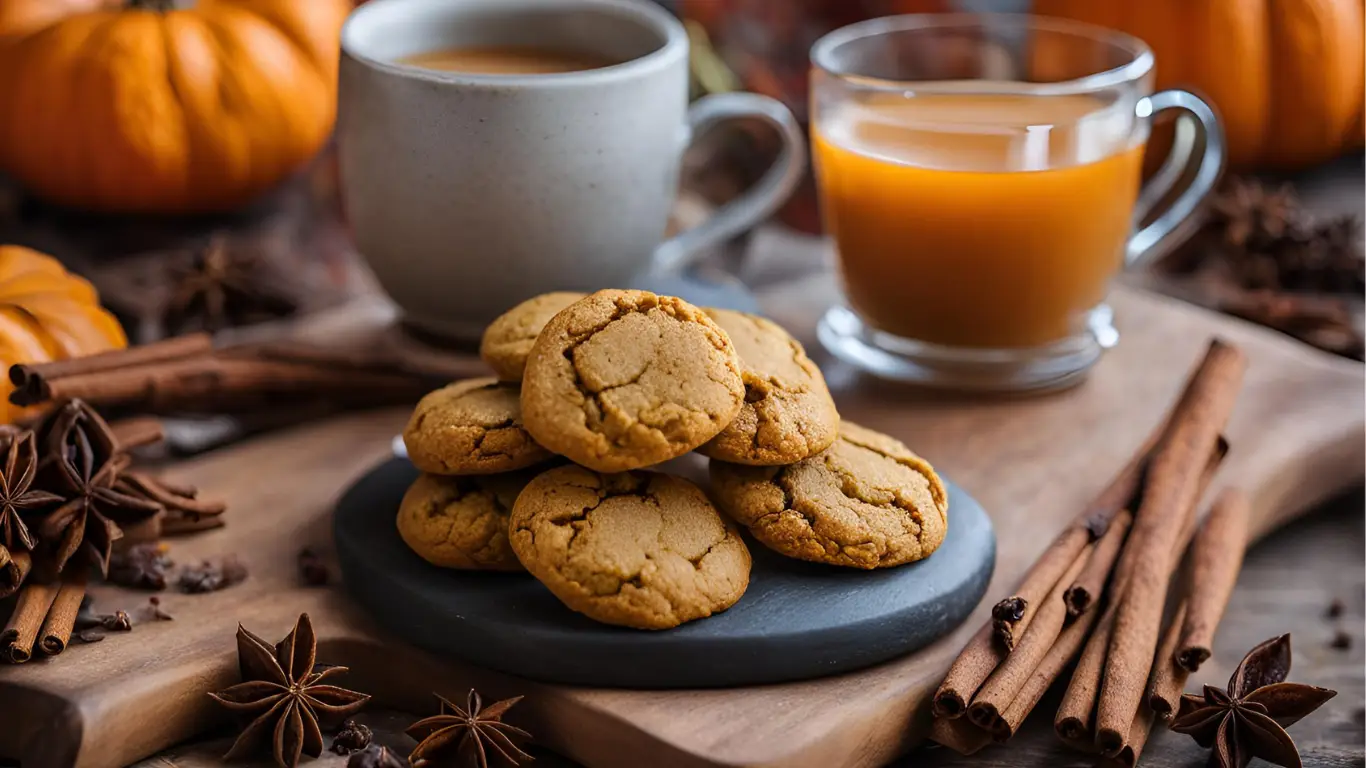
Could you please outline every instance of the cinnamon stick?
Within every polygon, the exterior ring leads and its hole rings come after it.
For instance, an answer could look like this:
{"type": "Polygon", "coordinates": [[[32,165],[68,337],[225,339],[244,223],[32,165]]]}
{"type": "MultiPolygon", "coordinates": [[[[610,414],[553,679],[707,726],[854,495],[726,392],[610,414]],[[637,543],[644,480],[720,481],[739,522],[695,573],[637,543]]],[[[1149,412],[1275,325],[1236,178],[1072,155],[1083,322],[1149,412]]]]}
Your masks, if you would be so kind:
{"type": "Polygon", "coordinates": [[[160,479],[140,472],[126,471],[119,477],[149,498],[163,505],[169,511],[179,512],[194,517],[220,516],[226,509],[225,503],[218,501],[205,501],[196,498],[197,490],[181,486],[172,486],[165,483],[160,479]]]}
{"type": "Polygon", "coordinates": [[[7,552],[7,562],[0,566],[0,599],[8,597],[20,589],[31,570],[32,564],[32,554],[23,550],[7,552]]]}
{"type": "MultiPolygon", "coordinates": [[[[1096,706],[1119,603],[1128,584],[1129,575],[1134,565],[1134,548],[1126,546],[1122,552],[1111,579],[1108,592],[1108,603],[1092,634],[1086,643],[1055,718],[1054,726],[1057,734],[1067,744],[1083,751],[1095,751],[1095,738],[1093,728],[1096,706]]],[[[1228,442],[1221,437],[1200,478],[1197,498],[1202,497],[1211,483],[1228,452],[1228,442]]],[[[1178,553],[1184,550],[1195,530],[1195,515],[1188,515],[1174,550],[1178,553]]]]}
{"type": "Polygon", "coordinates": [[[1175,543],[1195,503],[1200,477],[1208,456],[1216,449],[1219,436],[1230,416],[1246,365],[1245,355],[1232,346],[1215,339],[1192,378],[1171,428],[1151,460],[1131,535],[1135,561],[1118,609],[1107,655],[1097,710],[1097,742],[1104,753],[1113,754],[1123,747],[1141,704],[1158,640],[1158,627],[1173,568],[1175,543]]]}
{"type": "Polygon", "coordinates": [[[1077,618],[1060,633],[1057,640],[1039,665],[1032,673],[1014,699],[1002,714],[992,735],[996,741],[1005,741],[1012,738],[1046,692],[1077,656],[1090,632],[1101,616],[1101,611],[1090,611],[1077,618]]]}
{"type": "Polygon", "coordinates": [[[162,442],[165,438],[164,426],[159,418],[147,416],[123,419],[110,423],[110,427],[117,442],[117,450],[125,451],[162,442]]]}
{"type": "Polygon", "coordinates": [[[967,711],[967,704],[1004,657],[1005,652],[995,640],[992,621],[988,621],[972,638],[955,660],[932,699],[932,712],[937,719],[954,719],[962,716],[967,711]]]}
{"type": "Polygon", "coordinates": [[[167,537],[196,533],[225,526],[225,521],[222,516],[210,516],[208,517],[166,517],[161,519],[161,537],[167,537]]]}
{"type": "Polygon", "coordinates": [[[54,398],[48,387],[51,381],[72,376],[93,374],[203,355],[212,352],[212,340],[208,334],[196,333],[104,353],[39,364],[16,364],[9,369],[10,379],[20,399],[31,404],[54,398]]]}
{"type": "Polygon", "coordinates": [[[1190,671],[1176,663],[1175,656],[1184,622],[1189,618],[1190,599],[1181,602],[1163,636],[1154,660],[1152,673],[1148,688],[1147,707],[1140,708],[1152,710],[1154,714],[1163,719],[1170,718],[1177,709],[1190,671]]]}
{"type": "Polygon", "coordinates": [[[29,660],[40,629],[58,590],[56,583],[29,583],[20,591],[17,603],[8,623],[0,633],[0,656],[11,663],[22,663],[29,660]]]}
{"type": "Polygon", "coordinates": [[[993,631],[998,641],[1008,650],[1013,650],[1016,640],[1025,634],[1040,603],[1054,588],[1070,567],[1075,563],[1092,537],[1086,527],[1070,526],[1058,537],[1035,563],[1027,574],[1016,594],[1001,601],[992,608],[993,631]]]}
{"type": "Polygon", "coordinates": [[[1069,615],[1075,617],[1084,614],[1092,605],[1096,597],[1100,595],[1109,577],[1125,541],[1132,522],[1132,516],[1127,510],[1119,513],[1110,524],[1107,531],[1096,543],[1096,548],[1085,567],[1065,592],[1064,599],[1069,615]]]}
{"type": "Polygon", "coordinates": [[[931,723],[929,738],[935,742],[949,748],[962,755],[972,755],[991,743],[991,738],[983,731],[963,718],[947,718],[935,717],[931,723]]]}
{"type": "Polygon", "coordinates": [[[1019,644],[987,679],[969,706],[968,717],[975,724],[999,739],[1002,733],[1009,731],[1009,726],[1002,721],[1001,715],[1016,697],[1054,645],[1063,627],[1067,612],[1063,597],[1064,592],[1084,567],[1095,548],[1095,544],[1088,544],[1056,582],[1052,590],[1041,603],[1019,644]]]}
{"type": "Polygon", "coordinates": [[[40,639],[38,647],[46,655],[52,656],[62,653],[70,639],[79,610],[87,588],[87,572],[85,568],[71,567],[64,571],[60,588],[48,611],[39,635],[40,639]]]}
{"type": "Polygon", "coordinates": [[[1123,746],[1116,755],[1102,757],[1097,764],[1098,768],[1135,768],[1152,729],[1154,714],[1151,710],[1145,707],[1140,707],[1123,746]]]}
{"type": "Polygon", "coordinates": [[[1187,671],[1196,671],[1202,663],[1210,657],[1213,638],[1237,580],[1247,542],[1250,522],[1250,506],[1246,495],[1231,487],[1220,494],[1192,544],[1190,577],[1191,583],[1188,606],[1176,653],[1176,662],[1187,671]]]}

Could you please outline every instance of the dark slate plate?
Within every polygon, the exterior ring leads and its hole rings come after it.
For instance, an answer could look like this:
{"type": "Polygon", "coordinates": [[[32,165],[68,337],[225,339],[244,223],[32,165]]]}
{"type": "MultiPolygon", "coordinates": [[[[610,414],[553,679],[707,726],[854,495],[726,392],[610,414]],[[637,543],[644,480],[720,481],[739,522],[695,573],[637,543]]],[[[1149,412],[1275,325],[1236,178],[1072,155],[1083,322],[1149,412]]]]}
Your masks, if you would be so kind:
{"type": "Polygon", "coordinates": [[[995,538],[989,518],[971,497],[949,482],[950,530],[939,551],[922,562],[868,573],[801,562],[777,555],[748,539],[754,562],[750,586],[741,600],[724,613],[667,631],[642,631],[601,625],[569,610],[529,575],[460,572],[433,567],[411,552],[398,536],[394,521],[401,497],[418,472],[403,458],[382,463],[352,486],[339,502],[334,518],[334,534],[347,590],[383,625],[418,646],[505,672],[550,682],[628,688],[725,687],[806,679],[859,669],[919,649],[960,624],[982,598],[995,564],[995,538]]]}

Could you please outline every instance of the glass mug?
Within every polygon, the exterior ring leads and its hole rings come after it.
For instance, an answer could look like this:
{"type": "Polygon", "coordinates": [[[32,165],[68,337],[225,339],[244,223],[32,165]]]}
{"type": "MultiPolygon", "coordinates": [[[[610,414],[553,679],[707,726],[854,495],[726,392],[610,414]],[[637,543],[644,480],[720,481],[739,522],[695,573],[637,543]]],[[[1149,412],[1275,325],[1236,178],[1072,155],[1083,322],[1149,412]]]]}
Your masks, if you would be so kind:
{"type": "Polygon", "coordinates": [[[1125,266],[1157,251],[1213,187],[1224,163],[1223,135],[1210,107],[1182,90],[1152,93],[1154,55],[1140,39],[1086,24],[1023,14],[932,14],[883,18],[847,26],[820,39],[812,49],[812,144],[825,227],[834,240],[847,306],[833,307],[817,329],[822,342],[835,356],[883,377],[955,389],[1017,391],[1058,388],[1077,382],[1118,337],[1105,299],[1111,279],[1125,266]],[[1172,153],[1140,194],[1143,158],[1153,115],[1166,109],[1179,112],[1172,153]],[[1192,180],[1162,211],[1154,210],[1183,177],[1192,180]]]}

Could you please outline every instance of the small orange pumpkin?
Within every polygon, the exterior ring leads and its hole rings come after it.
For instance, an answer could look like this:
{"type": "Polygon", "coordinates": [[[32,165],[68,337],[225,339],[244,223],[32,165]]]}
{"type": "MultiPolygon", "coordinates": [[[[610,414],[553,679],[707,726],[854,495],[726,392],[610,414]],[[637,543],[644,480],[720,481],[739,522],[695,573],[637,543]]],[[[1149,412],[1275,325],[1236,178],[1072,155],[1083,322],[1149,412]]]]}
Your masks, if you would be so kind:
{"type": "Polygon", "coordinates": [[[41,197],[69,206],[109,212],[175,213],[230,209],[272,187],[315,155],[329,135],[334,123],[340,28],[352,5],[348,0],[198,0],[190,8],[172,9],[169,0],[0,0],[0,166],[41,197]]]}
{"type": "MultiPolygon", "coordinates": [[[[88,355],[127,347],[127,339],[119,322],[100,305],[96,291],[87,281],[69,273],[53,258],[24,247],[0,245],[0,363],[6,372],[12,364],[45,362],[88,355]]],[[[10,423],[25,411],[7,402],[11,386],[7,376],[0,372],[0,423],[10,423]]]]}
{"type": "Polygon", "coordinates": [[[1146,41],[1155,52],[1157,87],[1192,87],[1213,103],[1224,121],[1231,166],[1242,169],[1261,168],[1298,169],[1322,162],[1362,146],[1363,68],[1363,0],[1144,0],[1140,2],[1112,2],[1108,0],[1034,0],[1035,13],[1079,20],[1127,32],[1146,41]]]}

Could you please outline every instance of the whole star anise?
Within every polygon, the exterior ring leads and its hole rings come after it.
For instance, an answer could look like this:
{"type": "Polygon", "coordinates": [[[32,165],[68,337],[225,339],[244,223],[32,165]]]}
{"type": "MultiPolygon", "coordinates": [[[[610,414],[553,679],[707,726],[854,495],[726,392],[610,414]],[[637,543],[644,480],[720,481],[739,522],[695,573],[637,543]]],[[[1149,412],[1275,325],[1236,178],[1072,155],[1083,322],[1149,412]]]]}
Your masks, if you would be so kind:
{"type": "Polygon", "coordinates": [[[332,685],[321,684],[324,679],[347,670],[344,666],[329,666],[316,671],[316,637],[308,615],[302,614],[291,632],[275,647],[239,626],[237,637],[239,661],[243,682],[210,696],[228,709],[252,719],[225,756],[228,761],[262,752],[269,742],[275,763],[282,768],[292,768],[298,764],[301,754],[317,757],[323,752],[323,737],[319,717],[335,722],[358,711],[371,697],[332,685]]]}
{"type": "Polygon", "coordinates": [[[419,743],[408,757],[413,768],[421,768],[431,762],[453,760],[462,768],[489,768],[488,753],[492,752],[511,765],[518,765],[520,760],[533,760],[532,756],[520,749],[512,739],[531,739],[530,733],[504,722],[500,719],[513,706],[521,700],[520,696],[500,701],[484,709],[480,695],[471,688],[464,710],[437,694],[441,707],[440,714],[415,722],[405,732],[419,743]]]}
{"type": "Polygon", "coordinates": [[[274,281],[265,275],[261,257],[229,243],[226,237],[220,235],[212,238],[204,250],[195,254],[189,267],[175,276],[177,282],[165,310],[165,323],[168,333],[202,330],[213,332],[231,326],[290,316],[298,310],[298,303],[280,291],[274,281]]]}
{"type": "Polygon", "coordinates": [[[1288,634],[1264,642],[1250,651],[1235,670],[1225,691],[1206,685],[1202,697],[1186,693],[1181,700],[1178,715],[1170,725],[1172,730],[1190,735],[1202,746],[1213,748],[1209,763],[1220,768],[1244,768],[1255,756],[1285,768],[1301,768],[1301,760],[1294,742],[1284,729],[1309,714],[1336,695],[1336,691],[1308,685],[1284,682],[1291,664],[1290,638],[1288,634]]]}
{"type": "Polygon", "coordinates": [[[44,516],[39,526],[39,537],[54,547],[57,566],[60,570],[79,551],[106,576],[113,542],[123,535],[120,526],[143,521],[162,511],[163,507],[153,500],[124,493],[115,487],[121,473],[132,459],[116,450],[117,442],[110,427],[98,413],[82,401],[74,400],[63,404],[46,417],[36,432],[44,448],[42,467],[46,486],[58,491],[65,503],[44,516]]]}
{"type": "Polygon", "coordinates": [[[36,447],[36,437],[32,431],[7,426],[0,428],[0,443],[5,444],[5,457],[0,476],[0,544],[12,551],[33,549],[37,543],[24,521],[22,515],[33,510],[61,502],[63,497],[32,487],[39,463],[36,447]]]}

